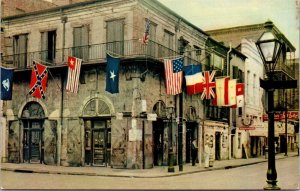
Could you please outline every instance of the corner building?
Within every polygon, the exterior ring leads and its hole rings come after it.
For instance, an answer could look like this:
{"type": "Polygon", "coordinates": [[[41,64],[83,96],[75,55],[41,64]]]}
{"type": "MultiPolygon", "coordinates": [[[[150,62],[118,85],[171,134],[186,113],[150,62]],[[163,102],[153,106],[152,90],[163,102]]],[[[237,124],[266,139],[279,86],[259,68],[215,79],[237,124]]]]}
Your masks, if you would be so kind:
{"type": "MultiPolygon", "coordinates": [[[[29,163],[41,163],[49,165],[76,166],[103,166],[115,168],[151,168],[155,165],[168,165],[168,145],[171,145],[174,155],[174,164],[178,164],[178,135],[179,106],[183,109],[182,159],[185,164],[191,162],[191,140],[196,137],[201,149],[204,136],[202,128],[203,110],[204,106],[199,95],[190,96],[183,93],[183,104],[179,105],[179,96],[166,95],[163,58],[173,58],[180,55],[179,49],[184,49],[184,65],[199,64],[201,60],[207,60],[207,56],[217,54],[217,50],[207,51],[207,34],[175,13],[156,1],[136,0],[110,0],[106,1],[92,0],[53,8],[45,10],[13,16],[3,18],[5,48],[3,52],[2,65],[8,68],[14,68],[13,97],[11,101],[3,101],[4,116],[2,133],[4,145],[2,151],[2,162],[29,163]],[[28,94],[31,72],[33,61],[46,65],[49,72],[45,99],[36,99],[28,94]],[[119,93],[111,94],[105,91],[106,81],[106,53],[121,58],[119,78],[119,93]],[[79,91],[76,95],[65,90],[67,74],[67,56],[74,56],[83,60],[79,82],[79,91]],[[139,40],[144,35],[146,19],[150,19],[150,39],[147,45],[143,45],[139,40]],[[170,107],[175,108],[171,114],[167,112],[170,107]]],[[[227,125],[222,125],[222,131],[228,132],[227,125]]],[[[229,144],[224,144],[224,149],[228,153],[229,144]]],[[[214,66],[213,60],[204,64],[214,66]]],[[[225,60],[226,54],[222,54],[221,63],[225,60]]],[[[201,156],[202,149],[198,150],[201,156]]],[[[220,47],[225,48],[217,43],[220,47]]]]}

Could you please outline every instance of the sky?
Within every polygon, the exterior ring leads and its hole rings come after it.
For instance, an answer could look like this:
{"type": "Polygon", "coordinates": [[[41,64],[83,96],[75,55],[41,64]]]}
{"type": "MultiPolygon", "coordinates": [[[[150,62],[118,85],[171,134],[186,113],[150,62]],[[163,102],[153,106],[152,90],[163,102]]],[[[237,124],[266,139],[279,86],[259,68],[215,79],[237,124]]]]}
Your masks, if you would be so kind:
{"type": "Polygon", "coordinates": [[[225,28],[262,23],[266,22],[267,20],[271,20],[282,33],[286,36],[296,49],[296,57],[299,57],[299,11],[300,0],[183,0],[158,0],[172,10],[184,18],[204,31],[221,28],[225,28]]]}

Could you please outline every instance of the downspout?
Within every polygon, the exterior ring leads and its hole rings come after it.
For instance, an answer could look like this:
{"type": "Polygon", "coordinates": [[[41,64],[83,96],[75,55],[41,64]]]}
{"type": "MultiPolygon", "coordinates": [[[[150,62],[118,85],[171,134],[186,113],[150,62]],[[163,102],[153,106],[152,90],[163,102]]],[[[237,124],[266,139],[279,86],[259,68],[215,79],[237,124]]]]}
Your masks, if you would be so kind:
{"type": "MultiPolygon", "coordinates": [[[[229,119],[228,124],[229,122],[228,135],[228,159],[231,159],[231,135],[232,119],[232,108],[229,107],[229,119]]],[[[228,52],[227,53],[227,76],[228,74],[231,79],[232,75],[231,73],[232,73],[230,69],[231,69],[230,62],[230,53],[232,52],[231,42],[229,43],[229,47],[230,47],[228,52]]]]}

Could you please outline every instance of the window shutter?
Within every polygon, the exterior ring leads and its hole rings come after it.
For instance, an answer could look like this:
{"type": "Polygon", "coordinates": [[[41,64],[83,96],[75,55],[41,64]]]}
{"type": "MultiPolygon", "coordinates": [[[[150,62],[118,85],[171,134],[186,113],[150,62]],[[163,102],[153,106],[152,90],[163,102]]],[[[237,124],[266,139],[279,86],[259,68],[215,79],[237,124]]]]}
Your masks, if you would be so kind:
{"type": "Polygon", "coordinates": [[[88,25],[84,25],[82,28],[82,39],[81,43],[82,47],[83,60],[87,60],[88,58],[89,46],[88,48],[89,42],[89,27],[88,25]]]}
{"type": "Polygon", "coordinates": [[[41,58],[42,60],[46,60],[47,56],[48,39],[48,32],[42,32],[41,35],[41,52],[42,50],[41,54],[41,58]]]}

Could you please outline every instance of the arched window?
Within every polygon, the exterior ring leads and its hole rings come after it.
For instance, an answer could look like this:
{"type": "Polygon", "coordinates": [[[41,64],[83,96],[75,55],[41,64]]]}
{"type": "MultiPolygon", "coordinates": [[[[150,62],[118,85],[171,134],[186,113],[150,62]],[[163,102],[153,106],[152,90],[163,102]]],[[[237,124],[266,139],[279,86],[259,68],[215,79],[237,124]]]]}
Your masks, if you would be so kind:
{"type": "Polygon", "coordinates": [[[154,105],[153,110],[153,112],[157,114],[157,117],[162,118],[166,117],[166,107],[164,102],[160,100],[154,105]]]}
{"type": "Polygon", "coordinates": [[[44,118],[45,116],[45,115],[44,111],[42,107],[39,103],[35,102],[31,102],[27,103],[22,112],[22,117],[25,118],[44,118]]]}
{"type": "Polygon", "coordinates": [[[91,99],[85,106],[83,112],[83,116],[111,116],[111,112],[109,107],[107,103],[104,101],[98,98],[94,98],[96,99],[91,99]]]}

